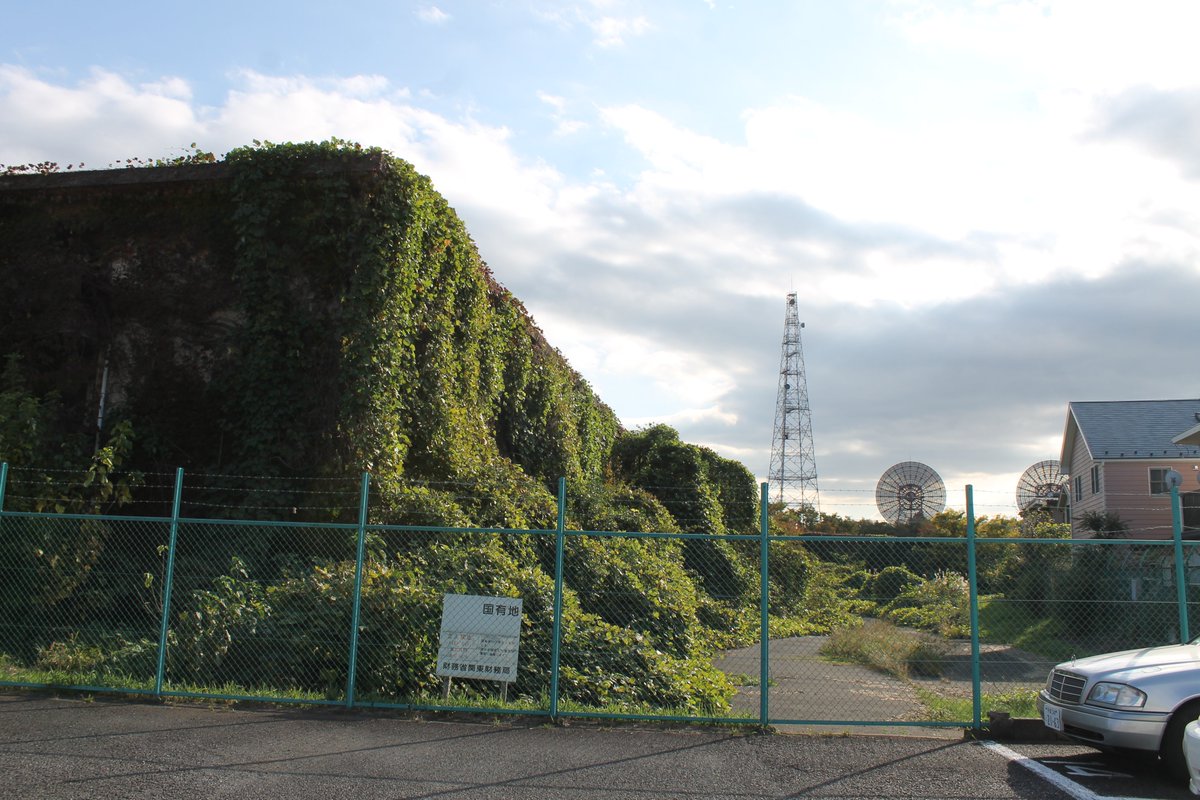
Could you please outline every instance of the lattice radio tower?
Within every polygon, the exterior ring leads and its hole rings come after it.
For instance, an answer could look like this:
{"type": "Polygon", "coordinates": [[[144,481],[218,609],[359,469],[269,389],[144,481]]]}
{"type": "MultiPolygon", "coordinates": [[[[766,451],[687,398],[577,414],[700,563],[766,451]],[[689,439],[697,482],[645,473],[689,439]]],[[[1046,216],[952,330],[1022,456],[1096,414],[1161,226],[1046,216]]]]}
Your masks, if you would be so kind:
{"type": "Polygon", "coordinates": [[[810,410],[800,330],[805,326],[798,318],[796,296],[794,292],[787,295],[787,306],[780,364],[777,403],[772,443],[769,479],[772,500],[796,508],[808,506],[819,512],[820,508],[810,410]]]}

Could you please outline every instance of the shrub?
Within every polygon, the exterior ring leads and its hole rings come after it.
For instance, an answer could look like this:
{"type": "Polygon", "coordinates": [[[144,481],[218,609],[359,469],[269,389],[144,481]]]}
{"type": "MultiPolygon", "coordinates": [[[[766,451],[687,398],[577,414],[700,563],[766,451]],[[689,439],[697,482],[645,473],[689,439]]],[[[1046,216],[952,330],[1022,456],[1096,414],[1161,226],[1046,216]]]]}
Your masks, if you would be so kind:
{"type": "Polygon", "coordinates": [[[894,600],[905,591],[922,582],[921,577],[902,566],[889,566],[870,577],[863,589],[863,593],[867,598],[882,605],[894,600]]]}
{"type": "Polygon", "coordinates": [[[156,674],[158,643],[144,638],[132,640],[98,631],[89,631],[82,634],[74,633],[64,640],[57,640],[38,648],[33,668],[62,675],[72,682],[94,682],[124,684],[131,680],[148,680],[156,674]]]}
{"type": "Polygon", "coordinates": [[[228,574],[219,576],[213,582],[213,587],[192,592],[192,607],[179,613],[173,630],[174,638],[171,651],[174,657],[173,665],[179,669],[178,675],[194,679],[215,679],[219,682],[229,671],[224,663],[232,648],[255,636],[259,626],[270,614],[263,588],[250,578],[244,562],[236,556],[231,559],[228,574]]]}
{"type": "Polygon", "coordinates": [[[700,596],[695,583],[684,569],[682,551],[677,540],[651,540],[616,537],[586,537],[572,536],[566,542],[564,560],[564,580],[576,594],[584,611],[596,614],[606,622],[644,633],[655,646],[676,655],[687,655],[700,643],[698,613],[700,596]]]}
{"type": "Polygon", "coordinates": [[[775,615],[795,615],[803,612],[805,597],[812,574],[823,566],[801,543],[794,541],[771,542],[769,555],[770,561],[770,612],[775,615]]]}
{"type": "Polygon", "coordinates": [[[883,608],[885,617],[899,624],[915,628],[934,631],[946,637],[960,637],[969,635],[970,626],[969,586],[966,577],[954,572],[939,572],[933,578],[911,585],[883,608]]]}
{"type": "MultiPolygon", "coordinates": [[[[702,599],[683,571],[677,544],[655,553],[641,540],[581,540],[572,541],[573,569],[593,582],[593,604],[608,599],[615,623],[584,609],[578,593],[566,586],[562,601],[561,699],[583,704],[625,708],[670,707],[696,713],[724,713],[734,689],[710,661],[715,639],[697,623],[702,599]]],[[[470,537],[451,533],[404,552],[385,557],[386,538],[363,567],[355,689],[360,696],[393,702],[425,702],[437,694],[441,680],[434,671],[439,645],[442,598],[447,593],[523,598],[520,670],[509,692],[529,699],[549,694],[554,582],[537,564],[518,562],[506,542],[517,537],[496,534],[470,537]]],[[[355,563],[346,560],[314,565],[267,586],[250,578],[241,560],[234,558],[229,573],[214,580],[212,588],[194,591],[192,607],[179,615],[170,656],[174,674],[191,682],[323,693],[331,698],[340,696],[347,684],[355,563]]],[[[467,693],[493,691],[490,684],[460,681],[459,689],[467,693]]]]}

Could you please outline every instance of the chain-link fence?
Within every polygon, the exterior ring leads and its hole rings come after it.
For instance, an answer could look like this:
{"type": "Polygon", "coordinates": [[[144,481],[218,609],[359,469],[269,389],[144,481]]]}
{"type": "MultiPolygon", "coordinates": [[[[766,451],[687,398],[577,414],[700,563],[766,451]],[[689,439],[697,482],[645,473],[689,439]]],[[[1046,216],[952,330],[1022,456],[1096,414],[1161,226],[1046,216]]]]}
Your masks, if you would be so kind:
{"type": "MultiPolygon", "coordinates": [[[[968,500],[963,535],[865,536],[783,535],[771,528],[762,486],[758,519],[717,533],[696,530],[582,531],[595,489],[582,486],[575,504],[561,481],[556,504],[534,500],[501,512],[545,524],[526,528],[445,527],[439,498],[454,497],[459,507],[487,502],[463,486],[392,487],[385,502],[374,498],[367,482],[314,489],[334,496],[330,522],[194,518],[182,510],[223,507],[222,501],[182,501],[178,477],[166,516],[138,517],[6,509],[0,472],[0,685],[287,702],[568,716],[705,720],[762,724],[979,725],[991,709],[1032,716],[1034,698],[1053,664],[1073,657],[1186,639],[1200,546],[1181,539],[1068,539],[1036,535],[978,536],[968,500]]],[[[643,497],[629,495],[603,518],[631,528],[657,520],[643,497]]],[[[273,490],[265,511],[292,511],[285,496],[273,490]]],[[[694,529],[713,515],[701,507],[694,529]]]]}

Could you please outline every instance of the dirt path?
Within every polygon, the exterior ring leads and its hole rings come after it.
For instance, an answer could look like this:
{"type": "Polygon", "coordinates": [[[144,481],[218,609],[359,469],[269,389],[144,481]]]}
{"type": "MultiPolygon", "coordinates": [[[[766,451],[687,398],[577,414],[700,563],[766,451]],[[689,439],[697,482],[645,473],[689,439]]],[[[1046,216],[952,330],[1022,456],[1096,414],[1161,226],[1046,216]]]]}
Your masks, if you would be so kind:
{"type": "MultiPolygon", "coordinates": [[[[921,686],[946,695],[970,698],[972,689],[969,642],[955,642],[944,666],[943,677],[904,681],[860,665],[833,663],[823,658],[819,651],[827,637],[813,636],[770,641],[769,718],[777,720],[796,720],[796,724],[778,724],[777,728],[787,731],[878,733],[960,738],[962,729],[907,725],[903,723],[927,719],[927,710],[918,698],[914,687],[921,686]],[[837,720],[837,725],[811,723],[822,720],[837,720]],[[857,721],[882,724],[855,725],[857,721]]],[[[981,669],[984,692],[1041,687],[1050,665],[1032,655],[992,644],[981,648],[981,669]]],[[[713,663],[740,684],[732,703],[735,710],[759,715],[761,698],[759,683],[760,648],[755,646],[726,652],[713,663]]]]}
{"type": "MultiPolygon", "coordinates": [[[[1038,689],[1042,687],[1050,670],[1056,662],[1034,654],[1004,645],[982,644],[980,648],[980,672],[982,690],[987,693],[1005,693],[1020,689],[1038,689]]],[[[941,662],[942,675],[938,677],[916,677],[913,682],[944,694],[959,697],[970,697],[972,690],[972,673],[969,641],[951,641],[951,651],[941,662]]]]}

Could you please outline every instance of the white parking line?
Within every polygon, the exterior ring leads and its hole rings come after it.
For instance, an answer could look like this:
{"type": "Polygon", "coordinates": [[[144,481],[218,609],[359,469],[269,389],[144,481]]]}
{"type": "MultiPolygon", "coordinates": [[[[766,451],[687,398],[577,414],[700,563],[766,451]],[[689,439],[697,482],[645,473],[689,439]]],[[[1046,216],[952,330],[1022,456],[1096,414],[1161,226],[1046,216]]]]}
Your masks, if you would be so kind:
{"type": "Polygon", "coordinates": [[[993,741],[980,742],[984,747],[1029,770],[1077,800],[1140,800],[1139,798],[1125,797],[1117,797],[1110,795],[1100,795],[1036,761],[993,741]]]}

